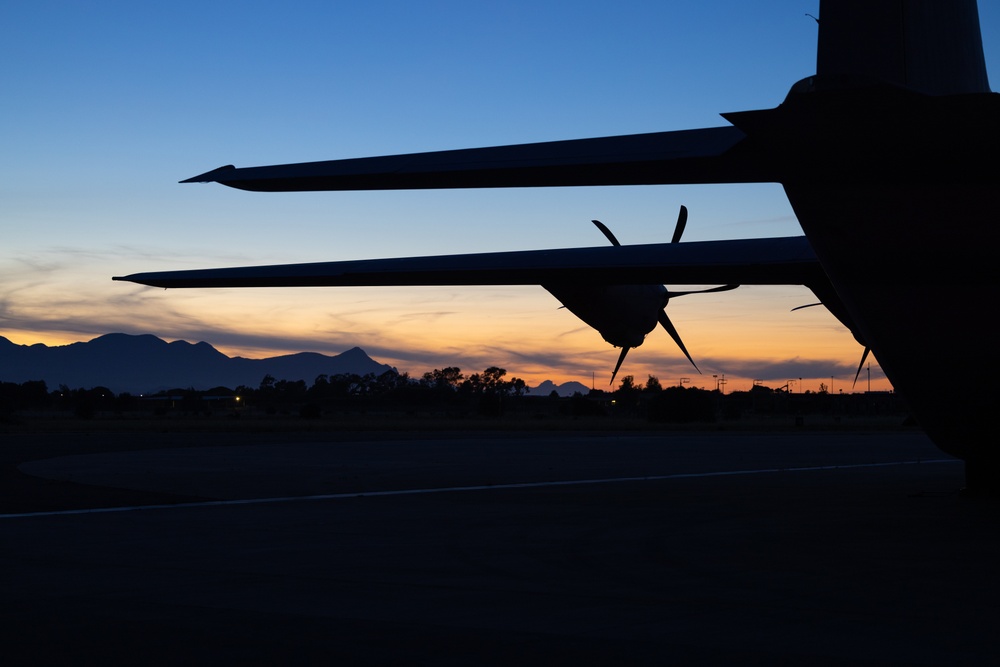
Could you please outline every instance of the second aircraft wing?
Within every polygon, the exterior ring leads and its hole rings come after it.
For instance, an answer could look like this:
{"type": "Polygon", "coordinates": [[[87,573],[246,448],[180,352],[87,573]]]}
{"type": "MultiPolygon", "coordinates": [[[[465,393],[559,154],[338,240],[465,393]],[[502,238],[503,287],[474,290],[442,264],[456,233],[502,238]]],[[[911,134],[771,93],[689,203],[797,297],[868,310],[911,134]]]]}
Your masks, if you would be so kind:
{"type": "Polygon", "coordinates": [[[565,283],[610,285],[619,284],[786,284],[813,285],[827,281],[807,238],[791,237],[505,252],[226,268],[138,273],[113,279],[164,288],[345,286],[486,285],[532,285],[565,283]]]}

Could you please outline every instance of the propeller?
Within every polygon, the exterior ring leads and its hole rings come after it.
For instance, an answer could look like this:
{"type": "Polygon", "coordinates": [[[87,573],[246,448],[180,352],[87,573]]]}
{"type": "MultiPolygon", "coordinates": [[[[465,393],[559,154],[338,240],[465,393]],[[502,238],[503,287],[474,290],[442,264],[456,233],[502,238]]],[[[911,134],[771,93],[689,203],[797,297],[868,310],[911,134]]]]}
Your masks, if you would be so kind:
{"type": "Polygon", "coordinates": [[[614,235],[608,227],[598,220],[592,220],[592,223],[606,236],[613,246],[621,246],[621,244],[614,235]]]}
{"type": "MultiPolygon", "coordinates": [[[[865,362],[871,351],[869,346],[865,345],[860,363],[859,364],[852,386],[852,391],[855,387],[865,362]]],[[[791,312],[810,307],[825,305],[821,302],[817,302],[796,307],[790,310],[791,312]]]]}
{"type": "Polygon", "coordinates": [[[685,229],[688,215],[687,207],[681,204],[677,221],[675,225],[675,229],[670,243],[678,243],[685,229]]]}
{"type": "Polygon", "coordinates": [[[793,312],[802,309],[817,306],[823,305],[822,302],[817,302],[815,303],[807,304],[793,308],[790,312],[793,312]]]}
{"type": "Polygon", "coordinates": [[[855,376],[854,381],[852,385],[852,391],[856,385],[858,378],[868,356],[871,350],[868,346],[865,346],[861,360],[855,376]]]}
{"type": "MultiPolygon", "coordinates": [[[[667,332],[696,370],[701,373],[682,340],[677,330],[666,313],[666,306],[671,298],[691,294],[728,291],[736,288],[739,285],[726,285],[718,287],[701,290],[673,292],[667,292],[662,308],[657,317],[659,323],[667,332]]],[[[671,243],[679,243],[686,226],[688,215],[687,207],[681,204],[671,243]]],[[[593,224],[603,233],[613,246],[622,245],[608,227],[598,220],[592,220],[593,224]]],[[[614,383],[615,377],[631,347],[623,347],[611,377],[610,385],[614,383]]]]}
{"type": "Polygon", "coordinates": [[[671,337],[685,355],[695,369],[700,373],[702,373],[692,358],[681,339],[679,334],[667,315],[665,308],[670,298],[692,294],[698,294],[730,291],[740,286],[736,284],[731,284],[722,286],[700,290],[676,292],[668,292],[664,307],[658,315],[658,321],[671,337]]]}
{"type": "MultiPolygon", "coordinates": [[[[675,225],[675,229],[670,243],[678,243],[685,229],[688,215],[687,207],[681,204],[677,221],[675,225]]],[[[603,233],[613,246],[621,246],[621,244],[607,226],[599,220],[592,220],[592,222],[603,233]]]]}
{"type": "MultiPolygon", "coordinates": [[[[669,293],[658,316],[658,321],[671,337],[685,355],[694,368],[701,373],[685,346],[679,334],[666,313],[666,306],[670,298],[676,296],[681,296],[695,292],[688,291],[688,292],[669,293]]],[[[686,226],[688,215],[688,211],[685,205],[681,205],[672,238],[670,243],[679,243],[686,226]]],[[[736,285],[723,287],[704,291],[723,291],[726,289],[734,289],[736,285]]]]}
{"type": "Polygon", "coordinates": [[[667,315],[664,307],[658,315],[658,321],[671,337],[685,355],[695,369],[701,373],[685,346],[679,334],[667,315]]]}
{"type": "Polygon", "coordinates": [[[613,385],[614,380],[627,354],[631,348],[629,347],[623,347],[618,359],[615,367],[612,374],[610,383],[609,384],[613,385]]]}

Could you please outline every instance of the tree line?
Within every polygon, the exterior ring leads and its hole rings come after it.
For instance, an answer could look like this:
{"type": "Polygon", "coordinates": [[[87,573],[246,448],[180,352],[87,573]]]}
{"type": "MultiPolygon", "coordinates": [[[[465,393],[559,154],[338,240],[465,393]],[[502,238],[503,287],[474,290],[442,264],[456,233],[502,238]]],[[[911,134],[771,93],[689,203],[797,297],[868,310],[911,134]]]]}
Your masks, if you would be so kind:
{"type": "Polygon", "coordinates": [[[457,366],[425,372],[419,379],[404,373],[318,375],[310,386],[303,380],[284,380],[266,374],[257,386],[217,387],[207,390],[176,388],[150,395],[116,394],[106,387],[71,389],[65,385],[50,391],[43,380],[18,383],[0,382],[0,420],[25,411],[70,413],[85,419],[96,415],[151,412],[155,414],[286,414],[310,418],[349,413],[371,414],[382,413],[430,414],[443,417],[472,415],[499,416],[512,412],[540,415],[558,414],[575,417],[621,416],[676,423],[736,420],[746,415],[895,413],[905,410],[894,395],[866,398],[864,394],[836,396],[825,392],[797,394],[756,386],[749,392],[734,392],[724,396],[718,391],[676,386],[664,387],[655,375],[640,383],[631,375],[624,375],[615,391],[598,390],[563,398],[553,392],[548,396],[528,396],[527,383],[495,365],[468,376],[457,366]]]}
{"type": "Polygon", "coordinates": [[[239,409],[248,406],[271,413],[299,410],[305,416],[318,415],[326,408],[343,408],[349,405],[373,406],[395,404],[421,406],[436,404],[475,404],[481,412],[498,414],[503,411],[505,401],[522,397],[527,393],[527,384],[517,376],[508,378],[506,369],[492,365],[480,373],[465,374],[457,367],[435,369],[416,379],[403,372],[387,371],[381,374],[320,374],[310,386],[303,380],[284,380],[266,374],[257,386],[217,387],[207,390],[176,388],[147,395],[137,395],[127,392],[116,394],[106,387],[69,389],[65,384],[51,392],[43,380],[22,383],[0,382],[0,416],[17,412],[53,410],[74,412],[83,418],[99,412],[135,412],[145,408],[162,412],[169,409],[190,412],[207,411],[221,407],[239,409]]]}

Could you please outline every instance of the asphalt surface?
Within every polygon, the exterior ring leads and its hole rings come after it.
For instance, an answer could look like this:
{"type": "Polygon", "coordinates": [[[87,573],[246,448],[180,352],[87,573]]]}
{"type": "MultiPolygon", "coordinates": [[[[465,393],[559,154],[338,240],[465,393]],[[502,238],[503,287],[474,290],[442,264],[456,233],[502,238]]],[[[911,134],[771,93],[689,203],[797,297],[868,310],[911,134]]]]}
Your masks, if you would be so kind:
{"type": "Polygon", "coordinates": [[[6,436],[0,449],[0,574],[5,598],[0,626],[4,664],[220,664],[565,664],[981,664],[994,662],[1000,586],[1000,503],[960,497],[964,470],[917,432],[895,433],[676,434],[218,435],[177,434],[6,436]]]}

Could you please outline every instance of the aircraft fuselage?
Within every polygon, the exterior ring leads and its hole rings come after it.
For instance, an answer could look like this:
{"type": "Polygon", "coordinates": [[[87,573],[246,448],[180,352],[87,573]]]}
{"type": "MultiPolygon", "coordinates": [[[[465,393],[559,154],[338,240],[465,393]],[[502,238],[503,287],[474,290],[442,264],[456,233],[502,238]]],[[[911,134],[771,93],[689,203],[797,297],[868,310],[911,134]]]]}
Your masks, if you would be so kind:
{"type": "Polygon", "coordinates": [[[797,167],[783,182],[785,192],[806,235],[860,338],[871,348],[894,387],[907,400],[922,427],[940,448],[968,462],[970,486],[982,486],[977,480],[991,479],[1000,484],[1000,449],[983,439],[985,421],[990,415],[992,370],[1000,359],[993,332],[984,323],[984,309],[994,300],[999,274],[994,264],[1000,218],[999,179],[995,159],[1000,147],[1000,94],[980,93],[951,96],[929,96],[884,85],[846,89],[813,79],[793,90],[783,107],[769,112],[750,112],[746,126],[752,139],[767,136],[779,160],[788,160],[797,167]],[[780,117],[781,131],[772,132],[767,113],[780,117]]]}
{"type": "Polygon", "coordinates": [[[987,434],[992,427],[993,373],[1000,359],[995,332],[985,323],[998,286],[994,254],[1000,209],[995,185],[911,185],[833,188],[785,186],[790,202],[840,297],[895,388],[906,399],[922,427],[940,448],[970,463],[970,485],[977,469],[1000,480],[1000,452],[987,434]],[[885,224],[890,218],[906,222],[894,228],[885,224]],[[961,246],[949,243],[952,238],[963,238],[961,246]]]}

